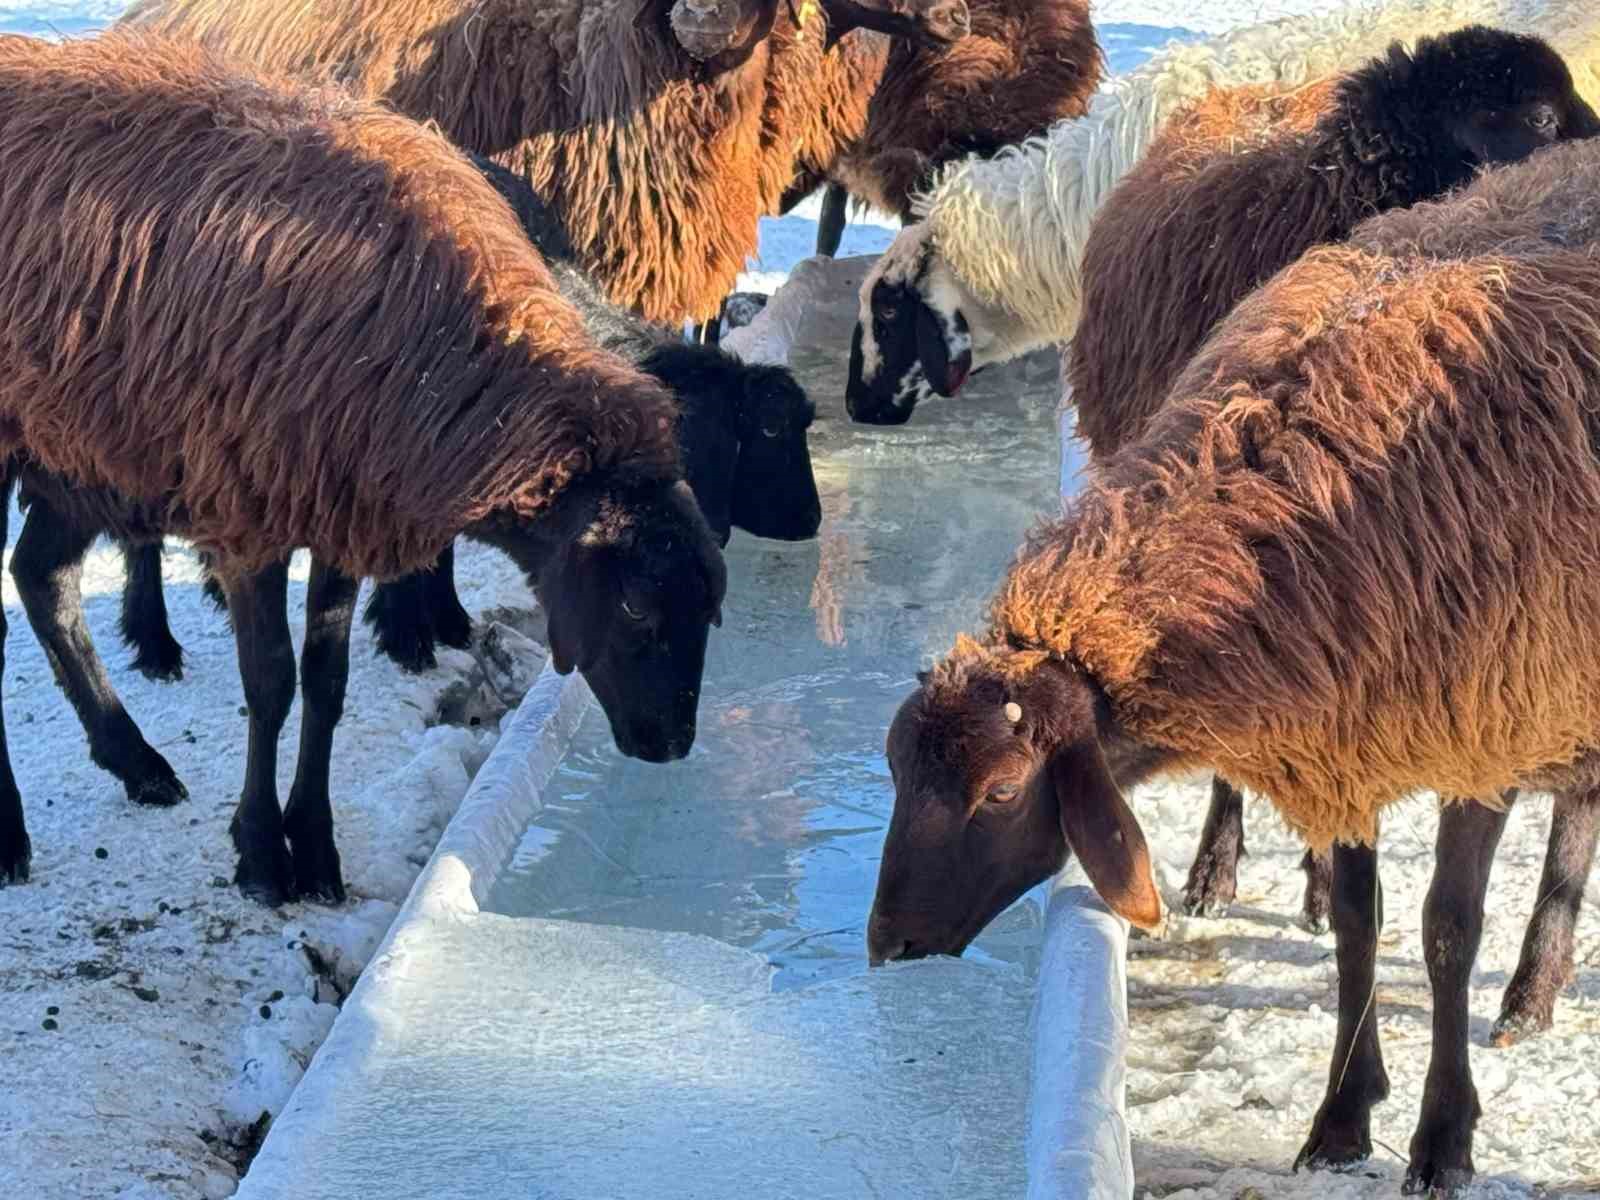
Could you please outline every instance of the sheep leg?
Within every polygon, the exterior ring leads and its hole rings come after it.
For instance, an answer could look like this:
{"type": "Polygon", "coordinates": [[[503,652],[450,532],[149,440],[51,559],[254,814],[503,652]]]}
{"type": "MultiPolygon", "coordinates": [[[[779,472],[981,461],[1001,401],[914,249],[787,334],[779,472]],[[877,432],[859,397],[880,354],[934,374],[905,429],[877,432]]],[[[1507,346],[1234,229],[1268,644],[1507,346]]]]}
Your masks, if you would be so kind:
{"type": "Polygon", "coordinates": [[[215,562],[211,554],[203,550],[196,553],[202,576],[202,593],[212,604],[217,611],[227,615],[228,610],[226,593],[214,570],[215,562]]]}
{"type": "Polygon", "coordinates": [[[32,501],[12,557],[11,569],[31,625],[63,690],[76,711],[87,736],[92,761],[121,781],[131,801],[151,805],[172,805],[186,798],[188,793],[164,757],[151,747],[123,706],[96,651],[85,620],[81,598],[81,566],[95,533],[74,527],[41,499],[32,501]]]}
{"type": "Polygon", "coordinates": [[[413,572],[398,579],[380,584],[375,587],[363,614],[364,621],[373,629],[378,651],[391,659],[405,672],[416,674],[434,669],[437,664],[435,649],[438,640],[432,622],[431,606],[423,572],[413,572]]]}
{"type": "Polygon", "coordinates": [[[1333,869],[1331,856],[1327,853],[1317,854],[1307,849],[1300,866],[1306,877],[1301,924],[1312,934],[1322,934],[1328,930],[1331,899],[1333,869]]]}
{"type": "Polygon", "coordinates": [[[122,596],[120,630],[124,643],[135,652],[132,666],[147,678],[160,682],[179,681],[182,677],[182,649],[171,633],[162,582],[161,565],[162,546],[160,542],[141,544],[123,541],[121,547],[128,572],[122,596]]]}
{"type": "MultiPolygon", "coordinates": [[[[20,794],[11,766],[5,732],[3,705],[0,705],[0,887],[24,882],[30,877],[31,845],[27,834],[20,794]]],[[[0,470],[0,546],[4,545],[8,537],[9,499],[12,479],[9,470],[0,470]]],[[[0,605],[0,679],[4,673],[7,624],[3,605],[0,605]]]]}
{"type": "Polygon", "coordinates": [[[428,595],[429,614],[437,638],[444,645],[463,650],[470,648],[472,643],[472,621],[470,615],[461,603],[454,581],[454,545],[452,542],[440,555],[432,569],[425,574],[424,580],[428,595]]]}
{"type": "Polygon", "coordinates": [[[1485,898],[1495,851],[1505,827],[1509,809],[1496,811],[1474,803],[1454,803],[1443,808],[1437,839],[1435,871],[1423,912],[1423,941],[1433,999],[1433,1042],[1420,1119],[1410,1145],[1410,1160],[1402,1190],[1405,1195],[1430,1194],[1442,1200],[1460,1196],[1473,1179],[1472,1138],[1481,1110],[1471,1074],[1468,1045],[1470,975],[1481,940],[1485,898]]]}
{"type": "Polygon", "coordinates": [[[1205,822],[1199,846],[1183,891],[1185,913],[1212,918],[1223,917],[1236,896],[1238,860],[1246,854],[1243,838],[1243,798],[1240,792],[1219,775],[1213,775],[1211,804],[1205,822]]]}
{"type": "Polygon", "coordinates": [[[1492,1030],[1491,1043],[1502,1048],[1551,1028],[1557,995],[1570,981],[1573,973],[1574,931],[1600,833],[1600,791],[1561,793],[1555,797],[1546,858],[1534,912],[1528,925],[1519,964],[1505,993],[1501,1013],[1492,1030]]]}
{"type": "Polygon", "coordinates": [[[837,254],[847,222],[848,193],[844,187],[830,182],[826,187],[820,212],[816,251],[819,256],[833,257],[837,254]]]}
{"type": "Polygon", "coordinates": [[[1331,920],[1335,931],[1339,989],[1338,1032],[1326,1096],[1316,1116],[1310,1136],[1297,1157],[1294,1169],[1348,1169],[1371,1157],[1370,1113],[1373,1106],[1387,1098],[1389,1087],[1377,1031],[1375,968],[1378,935],[1383,922],[1381,886],[1376,848],[1334,846],[1331,920]]]}
{"type": "Polygon", "coordinates": [[[305,636],[301,659],[302,726],[296,773],[282,821],[292,853],[296,894],[300,897],[337,903],[345,899],[330,799],[329,778],[334,733],[342,715],[349,670],[349,635],[360,581],[314,559],[307,591],[305,636]]]}
{"type": "Polygon", "coordinates": [[[295,868],[285,842],[283,818],[277,801],[276,780],[278,739],[295,695],[295,661],[287,617],[287,562],[279,562],[255,574],[227,579],[224,584],[234,627],[241,679],[248,711],[248,747],[244,786],[230,830],[239,858],[234,881],[244,896],[273,908],[292,898],[295,868]]]}

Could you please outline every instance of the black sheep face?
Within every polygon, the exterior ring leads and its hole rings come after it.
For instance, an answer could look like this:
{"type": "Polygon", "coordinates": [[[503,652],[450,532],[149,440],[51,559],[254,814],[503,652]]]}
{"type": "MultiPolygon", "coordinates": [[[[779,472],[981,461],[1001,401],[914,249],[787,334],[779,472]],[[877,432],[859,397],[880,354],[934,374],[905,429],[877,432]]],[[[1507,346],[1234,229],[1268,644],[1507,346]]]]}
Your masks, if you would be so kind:
{"type": "Polygon", "coordinates": [[[1390,54],[1391,78],[1409,92],[1426,110],[1425,117],[1447,132],[1448,140],[1436,153],[1435,172],[1442,187],[1464,183],[1474,168],[1517,161],[1554,142],[1600,134],[1600,119],[1577,92],[1565,61],[1541,38],[1473,26],[1434,38],[1421,39],[1409,62],[1390,54]]]}
{"type": "Polygon", "coordinates": [[[544,565],[536,590],[548,616],[550,650],[557,672],[581,671],[607,715],[617,748],[625,755],[656,763],[685,757],[695,740],[698,702],[710,625],[719,624],[727,577],[721,555],[686,484],[664,484],[603,497],[592,521],[544,565]]]}
{"type": "Polygon", "coordinates": [[[807,540],[817,535],[821,521],[821,506],[806,435],[814,419],[814,405],[786,367],[746,367],[743,372],[743,394],[738,416],[739,450],[731,496],[731,523],[757,537],[781,540],[807,540]]]}

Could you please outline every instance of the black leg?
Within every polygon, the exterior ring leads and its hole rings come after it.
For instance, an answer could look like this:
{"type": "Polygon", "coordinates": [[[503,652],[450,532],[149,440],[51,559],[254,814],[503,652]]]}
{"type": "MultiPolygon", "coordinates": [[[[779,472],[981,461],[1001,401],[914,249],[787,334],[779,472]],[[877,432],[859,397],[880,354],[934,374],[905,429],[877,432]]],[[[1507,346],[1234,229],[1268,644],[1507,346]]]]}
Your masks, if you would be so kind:
{"type": "Polygon", "coordinates": [[[295,663],[287,616],[287,563],[278,563],[253,575],[223,580],[236,637],[240,672],[249,715],[247,764],[241,798],[230,829],[239,858],[235,880],[244,896],[270,907],[281,904],[293,896],[293,866],[284,838],[284,825],[276,794],[277,743],[294,698],[295,663]]]}
{"type": "Polygon", "coordinates": [[[1528,925],[1518,966],[1504,996],[1501,1013],[1493,1028],[1492,1043],[1503,1048],[1552,1027],[1556,998],[1572,978],[1575,928],[1600,833],[1600,791],[1556,794],[1551,829],[1536,905],[1528,925]]]}
{"type": "Polygon", "coordinates": [[[470,649],[472,642],[472,622],[470,616],[461,603],[454,582],[454,543],[442,552],[431,571],[425,573],[424,580],[428,597],[428,609],[433,630],[439,642],[456,649],[470,649]]]}
{"type": "Polygon", "coordinates": [[[1436,845],[1435,874],[1424,906],[1422,934],[1433,999],[1433,1041],[1420,1119],[1412,1141],[1403,1195],[1431,1194],[1439,1200],[1450,1200],[1463,1194],[1475,1174],[1471,1155],[1473,1130],[1481,1111],[1471,1075],[1468,1047],[1469,982],[1482,934],[1485,895],[1493,861],[1508,815],[1469,802],[1447,805],[1442,812],[1436,845]]]}
{"type": "MultiPolygon", "coordinates": [[[[0,887],[25,882],[29,877],[31,857],[31,844],[27,834],[20,794],[11,766],[5,732],[3,706],[0,704],[0,887]]],[[[0,547],[8,540],[9,501],[12,482],[10,469],[0,465],[0,547]]],[[[0,605],[0,681],[3,681],[7,624],[3,605],[0,605]]]]}
{"type": "Polygon", "coordinates": [[[423,673],[437,666],[435,651],[437,640],[431,617],[430,599],[424,572],[414,572],[395,580],[377,585],[367,603],[362,619],[373,629],[377,649],[408,673],[423,673]]]}
{"type": "Polygon", "coordinates": [[[29,509],[12,558],[11,569],[32,626],[62,688],[75,709],[87,735],[92,761],[121,780],[131,800],[144,804],[170,805],[186,798],[187,792],[165,759],[149,745],[121,703],[90,638],[81,603],[81,562],[94,536],[65,523],[44,501],[35,499],[29,509]]]}
{"type": "Polygon", "coordinates": [[[1301,867],[1306,876],[1301,924],[1309,931],[1320,935],[1328,930],[1330,917],[1333,870],[1331,853],[1316,854],[1308,850],[1302,860],[1301,867]]]}
{"type": "Polygon", "coordinates": [[[1387,1097],[1389,1086],[1378,1041],[1375,980],[1377,938],[1384,918],[1376,848],[1335,846],[1333,853],[1332,922],[1337,941],[1339,996],[1338,1031],[1326,1097],[1316,1116],[1310,1136],[1296,1159],[1295,1169],[1348,1168],[1371,1157],[1370,1114],[1372,1107],[1387,1097]]]}
{"type": "Polygon", "coordinates": [[[121,545],[127,572],[123,593],[120,626],[123,641],[136,652],[132,666],[147,678],[157,681],[176,681],[182,679],[182,649],[171,633],[163,589],[161,566],[162,545],[158,543],[135,544],[124,541],[121,545]]]}
{"type": "Polygon", "coordinates": [[[1184,908],[1186,913],[1214,918],[1224,916],[1236,896],[1238,860],[1246,854],[1243,839],[1243,798],[1240,792],[1219,775],[1214,775],[1211,802],[1195,858],[1184,889],[1184,908]]]}
{"type": "Polygon", "coordinates": [[[301,664],[302,725],[297,769],[283,823],[293,856],[296,892],[300,897],[338,903],[345,898],[328,787],[334,731],[342,716],[349,666],[349,636],[359,581],[314,560],[307,591],[305,636],[301,664]]]}
{"type": "Polygon", "coordinates": [[[832,257],[837,254],[847,222],[848,191],[836,183],[829,183],[826,188],[820,213],[816,252],[820,256],[832,257]]]}

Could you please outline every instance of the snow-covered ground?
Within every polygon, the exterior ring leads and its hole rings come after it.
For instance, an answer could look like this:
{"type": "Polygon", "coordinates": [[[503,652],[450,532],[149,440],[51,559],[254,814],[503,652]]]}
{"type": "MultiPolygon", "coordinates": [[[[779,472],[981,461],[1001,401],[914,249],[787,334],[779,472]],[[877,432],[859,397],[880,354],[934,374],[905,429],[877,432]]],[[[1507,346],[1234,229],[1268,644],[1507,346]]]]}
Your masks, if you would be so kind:
{"type": "MultiPolygon", "coordinates": [[[[58,691],[5,576],[7,731],[35,845],[34,881],[0,895],[0,1196],[172,1200],[229,1195],[250,1122],[280,1106],[491,744],[493,733],[429,724],[443,689],[473,677],[473,659],[445,652],[438,673],[411,680],[374,655],[363,625],[354,635],[349,709],[335,746],[335,811],[352,901],[340,910],[297,905],[275,913],[242,902],[228,884],[234,859],[226,833],[242,767],[245,728],[231,634],[200,596],[192,557],[175,549],[166,562],[173,626],[189,654],[184,682],[155,686],[129,671],[114,629],[121,565],[114,550],[97,549],[84,573],[90,623],[128,707],[189,786],[191,801],[171,810],[134,810],[112,779],[89,764],[77,720],[58,691]]],[[[1383,850],[1388,922],[1381,948],[1379,1006],[1393,1098],[1377,1112],[1375,1178],[1286,1175],[1321,1094],[1334,1027],[1332,943],[1294,927],[1301,883],[1297,849],[1260,804],[1250,809],[1240,900],[1228,921],[1179,921],[1168,938],[1133,943],[1130,1109],[1143,1195],[1205,1200],[1394,1196],[1420,1093],[1428,1042],[1428,1000],[1417,929],[1432,856],[1432,815],[1420,804],[1395,814],[1383,850]]],[[[1600,1127],[1591,1108],[1600,1091],[1600,924],[1589,910],[1580,926],[1577,982],[1561,1003],[1557,1033],[1506,1052],[1483,1048],[1536,888],[1548,815],[1537,800],[1515,813],[1500,854],[1476,985],[1474,1065],[1485,1110],[1477,1145],[1483,1197],[1600,1196],[1600,1127]]],[[[1323,8],[1327,0],[1112,0],[1095,8],[1114,67],[1125,70],[1163,42],[1273,15],[1323,8]]],[[[1141,793],[1138,804],[1172,894],[1195,846],[1206,792],[1188,780],[1141,793]]],[[[740,286],[769,292],[815,242],[814,205],[764,227],[761,254],[740,286]]],[[[0,30],[73,33],[105,22],[121,0],[41,0],[0,7],[0,30]]],[[[470,549],[457,560],[464,601],[473,612],[528,603],[525,588],[506,562],[470,549]]],[[[853,223],[842,253],[872,253],[893,238],[892,226],[853,223]]],[[[284,742],[282,788],[292,774],[294,715],[284,742]]],[[[297,640],[303,611],[303,562],[292,595],[297,640]]]]}

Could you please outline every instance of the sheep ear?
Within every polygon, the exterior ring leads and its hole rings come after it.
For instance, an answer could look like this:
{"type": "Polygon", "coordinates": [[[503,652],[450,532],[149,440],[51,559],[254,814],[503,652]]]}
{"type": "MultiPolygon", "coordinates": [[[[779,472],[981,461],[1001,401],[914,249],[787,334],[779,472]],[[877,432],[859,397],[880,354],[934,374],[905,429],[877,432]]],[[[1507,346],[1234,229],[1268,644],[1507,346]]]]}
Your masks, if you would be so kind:
{"type": "Polygon", "coordinates": [[[610,604],[601,574],[604,567],[598,556],[575,546],[562,556],[556,569],[549,574],[539,598],[547,614],[547,629],[552,664],[560,675],[570,674],[573,670],[586,671],[593,665],[604,642],[604,620],[610,604]]]}
{"type": "Polygon", "coordinates": [[[970,373],[971,363],[971,348],[962,349],[952,361],[943,321],[926,302],[919,300],[917,304],[916,339],[920,363],[929,384],[940,396],[951,397],[958,391],[970,373]]]}
{"type": "Polygon", "coordinates": [[[1137,820],[1112,777],[1097,740],[1092,738],[1057,752],[1048,764],[1058,803],[1061,830],[1072,852],[1078,857],[1097,892],[1113,911],[1138,927],[1152,929],[1162,918],[1162,903],[1152,875],[1148,845],[1137,820]]]}

